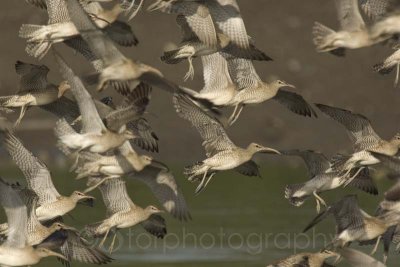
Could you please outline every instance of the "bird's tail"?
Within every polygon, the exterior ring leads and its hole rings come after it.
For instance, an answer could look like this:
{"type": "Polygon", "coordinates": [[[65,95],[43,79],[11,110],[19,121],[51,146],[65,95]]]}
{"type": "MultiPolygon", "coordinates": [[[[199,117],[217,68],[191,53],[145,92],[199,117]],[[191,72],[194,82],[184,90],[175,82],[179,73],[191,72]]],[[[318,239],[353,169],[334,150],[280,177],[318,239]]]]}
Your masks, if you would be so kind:
{"type": "Polygon", "coordinates": [[[297,207],[302,205],[308,197],[309,196],[294,197],[294,196],[302,187],[303,189],[304,183],[301,184],[295,184],[287,185],[285,188],[285,198],[288,199],[289,203],[297,207]]]}
{"type": "Polygon", "coordinates": [[[15,96],[0,96],[0,106],[4,107],[8,107],[10,102],[14,102],[12,101],[17,99],[16,98],[15,96]]]}
{"type": "Polygon", "coordinates": [[[19,36],[22,38],[28,39],[28,43],[26,47],[26,51],[29,55],[40,59],[44,57],[51,48],[52,42],[44,39],[47,33],[48,29],[46,25],[23,24],[20,29],[19,36]]]}
{"type": "Polygon", "coordinates": [[[177,56],[179,53],[180,49],[174,49],[176,50],[164,51],[164,54],[161,56],[161,60],[167,64],[176,64],[181,62],[185,58],[177,58],[177,56]]]}
{"type": "Polygon", "coordinates": [[[208,111],[212,112],[214,116],[218,118],[222,116],[221,112],[212,101],[209,100],[201,97],[199,93],[191,89],[180,86],[180,93],[181,93],[187,96],[193,101],[202,109],[207,112],[208,111]]]}
{"type": "Polygon", "coordinates": [[[312,34],[313,32],[313,41],[317,49],[317,51],[322,52],[326,52],[328,51],[333,54],[337,56],[345,56],[345,49],[341,48],[331,47],[332,38],[336,32],[330,28],[318,22],[314,23],[312,34]]]}
{"type": "Polygon", "coordinates": [[[314,227],[317,224],[323,220],[328,216],[330,212],[329,212],[332,208],[332,206],[328,206],[325,210],[321,212],[307,225],[303,231],[303,233],[314,227]]]}
{"type": "Polygon", "coordinates": [[[236,45],[230,44],[227,48],[227,49],[222,50],[227,54],[231,55],[234,58],[242,58],[251,60],[262,61],[273,61],[273,59],[267,55],[262,51],[252,44],[249,45],[251,46],[247,49],[243,49],[235,46],[236,45]]]}
{"type": "Polygon", "coordinates": [[[31,39],[36,37],[40,34],[46,29],[46,25],[41,25],[27,24],[23,24],[20,29],[19,32],[19,37],[26,39],[31,39]]]}
{"type": "Polygon", "coordinates": [[[331,160],[331,169],[334,171],[342,172],[348,169],[349,161],[351,159],[351,155],[336,154],[331,160]]]}
{"type": "Polygon", "coordinates": [[[397,65],[389,65],[384,63],[386,62],[380,62],[382,63],[378,63],[373,66],[373,70],[378,73],[384,75],[391,73],[396,66],[397,65]]]}
{"type": "Polygon", "coordinates": [[[84,229],[84,235],[88,237],[95,238],[97,238],[103,236],[103,235],[98,233],[98,229],[103,222],[104,221],[100,221],[95,223],[86,225],[84,229]]]}
{"type": "Polygon", "coordinates": [[[184,168],[184,175],[194,178],[190,180],[193,181],[197,180],[197,176],[203,173],[204,167],[204,163],[202,162],[197,162],[193,164],[184,168]]]}

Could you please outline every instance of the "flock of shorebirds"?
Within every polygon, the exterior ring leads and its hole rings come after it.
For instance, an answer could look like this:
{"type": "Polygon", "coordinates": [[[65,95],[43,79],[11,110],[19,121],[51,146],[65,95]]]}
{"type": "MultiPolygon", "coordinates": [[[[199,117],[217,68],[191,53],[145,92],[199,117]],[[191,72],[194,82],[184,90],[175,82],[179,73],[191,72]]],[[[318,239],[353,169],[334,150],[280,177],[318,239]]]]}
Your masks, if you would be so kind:
{"type": "MultiPolygon", "coordinates": [[[[26,53],[39,59],[51,53],[58,65],[63,81],[58,84],[50,83],[47,78],[49,70],[45,65],[35,65],[17,61],[14,68],[20,77],[18,93],[0,97],[0,110],[5,114],[21,109],[18,119],[13,125],[3,116],[0,121],[2,142],[12,159],[26,177],[26,186],[0,178],[0,202],[7,214],[7,223],[1,224],[0,266],[35,265],[42,257],[57,256],[65,265],[74,260],[86,263],[104,264],[110,262],[117,230],[140,224],[151,234],[158,238],[164,237],[167,231],[161,209],[154,206],[140,207],[130,199],[124,180],[132,178],[140,180],[150,188],[165,210],[181,221],[191,219],[185,200],[172,174],[166,165],[150,156],[137,154],[136,148],[158,153],[158,138],[144,117],[153,87],[168,91],[173,95],[173,105],[179,117],[188,121],[196,128],[203,140],[206,159],[185,168],[184,173],[190,181],[198,183],[195,193],[199,194],[218,172],[233,169],[246,176],[260,176],[259,167],[252,159],[255,153],[269,153],[302,157],[309,170],[310,179],[304,183],[287,185],[284,196],[293,206],[300,206],[310,197],[315,197],[318,214],[304,230],[309,230],[332,213],[336,223],[336,237],[321,252],[297,254],[269,265],[280,267],[309,267],[332,266],[341,260],[353,266],[373,267],[384,266],[392,243],[400,250],[400,183],[396,183],[385,195],[373,217],[362,210],[355,195],[349,195],[329,205],[319,196],[323,192],[350,185],[373,195],[379,194],[370,173],[371,166],[380,164],[396,173],[400,173],[400,160],[397,156],[400,146],[400,133],[389,140],[381,139],[365,116],[346,110],[321,104],[310,105],[300,94],[282,88],[294,88],[292,84],[279,80],[264,82],[258,75],[252,60],[267,61],[273,60],[259,49],[248,35],[236,0],[157,0],[147,8],[152,11],[159,11],[175,15],[183,37],[180,45],[162,55],[161,60],[169,64],[176,64],[187,59],[189,67],[184,80],[194,77],[193,59],[200,57],[203,65],[204,87],[199,91],[180,86],[164,77],[157,69],[129,58],[120,52],[117,46],[132,46],[139,43],[129,25],[118,19],[122,13],[132,19],[142,7],[144,1],[120,0],[110,9],[103,8],[99,2],[115,2],[111,0],[25,0],[30,4],[47,11],[48,25],[23,24],[18,35],[27,40],[26,53]],[[354,145],[352,152],[345,155],[339,154],[329,159],[318,152],[294,150],[280,151],[253,142],[245,148],[237,147],[227,134],[228,127],[237,121],[245,106],[262,103],[271,99],[276,100],[294,113],[304,116],[317,117],[316,108],[345,127],[354,145]],[[46,165],[27,149],[15,133],[27,110],[35,105],[59,117],[55,129],[59,149],[70,159],[77,179],[87,178],[87,188],[83,191],[73,191],[70,196],[62,196],[54,186],[51,175],[46,165]],[[88,192],[100,189],[107,212],[104,220],[88,225],[81,231],[64,223],[62,218],[79,204],[92,205],[94,199],[88,192]],[[90,62],[94,69],[93,75],[77,76],[53,45],[58,43],[64,43],[90,62]],[[381,262],[366,254],[347,247],[354,242],[374,245],[373,255],[381,240],[384,246],[384,258],[381,262]],[[109,96],[99,100],[86,89],[92,86],[99,91],[113,88],[122,96],[118,102],[109,96]],[[113,237],[107,253],[101,248],[108,237],[113,237]],[[233,113],[226,117],[220,110],[232,106],[233,113]],[[99,247],[93,247],[88,239],[101,239],[99,247]],[[331,257],[336,257],[335,263],[326,263],[331,257]]],[[[336,31],[316,22],[313,31],[317,52],[327,52],[344,57],[346,49],[354,49],[384,42],[396,49],[393,55],[373,67],[378,73],[385,74],[396,68],[396,85],[399,79],[400,51],[397,38],[400,33],[400,1],[388,0],[335,0],[341,28],[336,31]]]]}

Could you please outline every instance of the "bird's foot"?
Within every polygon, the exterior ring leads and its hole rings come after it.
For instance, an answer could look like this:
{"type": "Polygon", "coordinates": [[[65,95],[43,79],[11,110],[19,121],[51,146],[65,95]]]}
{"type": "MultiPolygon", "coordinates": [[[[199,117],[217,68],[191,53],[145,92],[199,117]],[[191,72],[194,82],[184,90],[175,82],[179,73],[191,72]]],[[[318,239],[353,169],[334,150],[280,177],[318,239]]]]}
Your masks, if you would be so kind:
{"type": "Polygon", "coordinates": [[[184,81],[186,81],[190,78],[192,81],[194,77],[194,68],[193,66],[191,57],[188,58],[189,65],[189,69],[187,73],[186,73],[184,77],[184,81]]]}

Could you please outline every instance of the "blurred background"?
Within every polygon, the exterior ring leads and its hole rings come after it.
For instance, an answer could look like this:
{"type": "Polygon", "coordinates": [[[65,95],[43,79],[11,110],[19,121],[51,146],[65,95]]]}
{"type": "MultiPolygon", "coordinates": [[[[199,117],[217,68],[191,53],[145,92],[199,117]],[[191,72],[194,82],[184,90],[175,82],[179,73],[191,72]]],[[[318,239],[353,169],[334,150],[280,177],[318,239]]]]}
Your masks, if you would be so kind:
{"type": "MultiPolygon", "coordinates": [[[[391,54],[390,47],[381,45],[348,52],[345,58],[315,52],[311,31],[314,22],[318,21],[334,29],[338,27],[334,1],[307,0],[301,2],[290,0],[238,0],[248,33],[256,42],[257,47],[273,58],[272,62],[254,62],[260,77],[266,80],[276,77],[295,85],[298,91],[311,103],[322,103],[352,110],[370,118],[375,129],[384,138],[389,138],[399,130],[400,100],[400,89],[393,87],[394,75],[382,76],[372,71],[372,66],[391,54]]],[[[301,160],[272,156],[259,156],[256,161],[262,166],[264,180],[243,177],[231,172],[218,175],[203,194],[197,197],[193,196],[194,186],[188,183],[182,174],[182,167],[203,158],[204,154],[199,135],[189,123],[179,118],[173,109],[171,95],[154,88],[147,118],[160,139],[160,153],[153,156],[173,166],[178,181],[184,189],[194,218],[193,222],[182,224],[168,217],[169,233],[182,233],[183,226],[198,235],[204,233],[217,233],[221,228],[230,233],[240,233],[247,237],[250,233],[299,233],[315,213],[313,200],[309,200],[302,209],[291,207],[283,197],[283,185],[307,179],[301,160]]],[[[295,115],[280,105],[272,101],[246,108],[235,125],[228,129],[228,134],[237,145],[244,146],[253,141],[279,149],[311,149],[323,152],[329,155],[350,150],[350,142],[343,127],[319,113],[319,118],[307,118],[295,115]]],[[[146,250],[134,249],[117,251],[115,258],[120,260],[109,266],[124,265],[130,261],[151,265],[216,266],[224,263],[235,266],[260,265],[294,252],[293,241],[286,249],[265,241],[261,251],[254,254],[240,246],[237,250],[225,242],[199,250],[191,243],[185,247],[163,251],[161,240],[159,247],[146,250]]],[[[180,42],[180,31],[175,22],[175,16],[156,12],[149,13],[144,9],[129,23],[140,42],[137,47],[122,49],[127,56],[160,69],[167,78],[179,84],[198,90],[203,86],[202,67],[199,59],[195,60],[195,80],[186,83],[182,81],[187,68],[186,62],[176,65],[164,65],[159,58],[166,45],[180,42]]],[[[46,24],[47,14],[22,0],[14,1],[4,1],[0,10],[0,31],[2,35],[0,45],[0,89],[3,96],[18,90],[18,77],[13,69],[16,60],[39,64],[45,64],[51,68],[49,79],[53,84],[62,81],[50,52],[40,63],[25,53],[25,41],[17,36],[22,23],[46,24]]],[[[55,146],[56,141],[52,132],[56,118],[42,110],[33,108],[26,113],[17,134],[33,152],[39,156],[55,172],[54,179],[64,193],[82,185],[72,182],[72,174],[65,171],[69,164],[55,146]]],[[[78,75],[92,72],[88,62],[60,44],[59,49],[78,75]]],[[[104,217],[101,204],[98,200],[99,205],[93,211],[81,208],[73,215],[78,222],[83,223],[104,217]]],[[[130,191],[133,200],[145,205],[154,201],[148,191],[139,184],[132,183],[130,191]]],[[[1,154],[2,174],[21,179],[21,175],[2,148],[1,154]]],[[[374,198],[361,193],[364,206],[369,212],[373,212],[381,196],[374,198]]],[[[111,89],[95,96],[117,95],[111,89]]],[[[334,229],[329,223],[319,230],[334,229]]],[[[386,190],[387,184],[380,183],[380,191],[386,190]]],[[[338,192],[333,192],[331,196],[338,197],[338,192]]],[[[320,242],[315,249],[322,247],[320,242]]]]}

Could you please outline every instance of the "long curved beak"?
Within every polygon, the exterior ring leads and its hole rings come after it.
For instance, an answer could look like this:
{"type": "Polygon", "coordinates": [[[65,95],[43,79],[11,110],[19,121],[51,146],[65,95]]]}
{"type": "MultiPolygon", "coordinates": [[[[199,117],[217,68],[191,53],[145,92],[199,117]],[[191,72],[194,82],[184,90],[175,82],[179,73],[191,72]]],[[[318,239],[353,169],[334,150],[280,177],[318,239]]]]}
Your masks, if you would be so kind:
{"type": "Polygon", "coordinates": [[[281,155],[281,152],[277,150],[271,148],[265,147],[264,146],[263,150],[260,151],[260,153],[272,153],[281,155]]]}
{"type": "Polygon", "coordinates": [[[70,226],[64,224],[62,228],[65,230],[69,230],[74,232],[77,233],[80,231],[74,227],[70,226]]]}
{"type": "Polygon", "coordinates": [[[288,87],[296,89],[296,86],[291,84],[286,84],[285,87],[288,87]]]}
{"type": "Polygon", "coordinates": [[[151,166],[152,165],[156,167],[160,168],[168,172],[169,172],[170,169],[169,168],[167,165],[159,161],[153,159],[152,162],[151,166]]]}
{"type": "Polygon", "coordinates": [[[87,195],[85,197],[81,199],[78,203],[86,206],[93,207],[94,205],[94,203],[95,197],[87,195]]]}
{"type": "Polygon", "coordinates": [[[49,250],[49,256],[54,256],[64,260],[68,262],[69,262],[69,259],[67,258],[63,255],[59,253],[49,250]]]}

